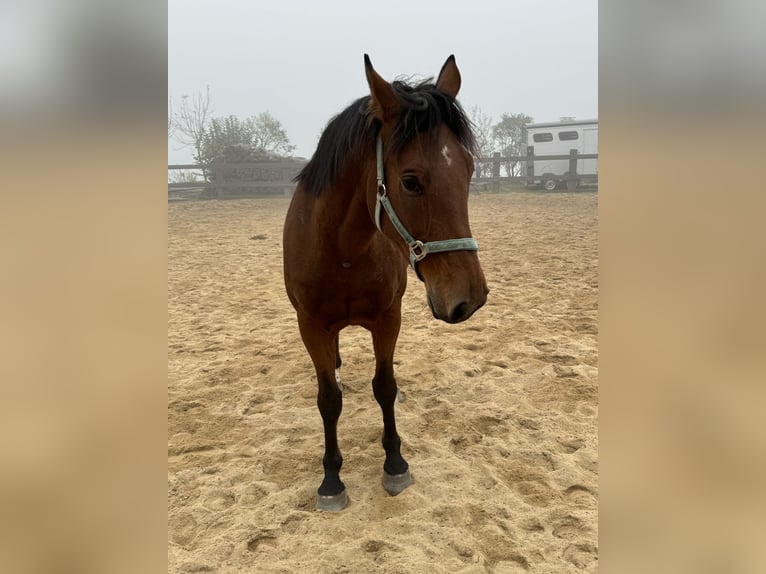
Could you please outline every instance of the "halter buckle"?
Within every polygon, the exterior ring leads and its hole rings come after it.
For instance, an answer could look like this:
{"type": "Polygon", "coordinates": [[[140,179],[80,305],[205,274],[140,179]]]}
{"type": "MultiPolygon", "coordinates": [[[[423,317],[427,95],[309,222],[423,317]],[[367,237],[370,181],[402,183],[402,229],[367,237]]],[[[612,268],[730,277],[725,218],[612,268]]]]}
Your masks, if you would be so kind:
{"type": "Polygon", "coordinates": [[[418,262],[425,258],[428,252],[426,250],[425,246],[422,241],[417,240],[409,246],[410,252],[415,261],[418,262]]]}

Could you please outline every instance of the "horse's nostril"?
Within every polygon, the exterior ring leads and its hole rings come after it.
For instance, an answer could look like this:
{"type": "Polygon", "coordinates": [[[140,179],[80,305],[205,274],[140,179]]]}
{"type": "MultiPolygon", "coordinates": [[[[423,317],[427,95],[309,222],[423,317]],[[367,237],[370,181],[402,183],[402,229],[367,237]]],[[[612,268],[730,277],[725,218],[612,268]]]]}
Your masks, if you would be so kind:
{"type": "Polygon", "coordinates": [[[468,317],[468,306],[467,302],[462,302],[455,307],[454,307],[452,311],[449,316],[449,322],[456,323],[462,321],[468,317]]]}

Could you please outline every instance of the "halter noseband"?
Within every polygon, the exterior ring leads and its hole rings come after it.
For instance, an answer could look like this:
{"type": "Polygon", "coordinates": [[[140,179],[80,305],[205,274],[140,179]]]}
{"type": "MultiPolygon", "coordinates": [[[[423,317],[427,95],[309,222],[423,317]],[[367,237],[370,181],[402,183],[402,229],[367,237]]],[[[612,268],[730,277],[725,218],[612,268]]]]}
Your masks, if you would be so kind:
{"type": "Polygon", "coordinates": [[[384,179],[384,169],[382,145],[382,139],[378,135],[377,142],[377,198],[375,212],[375,221],[377,228],[381,231],[381,205],[386,212],[394,227],[407,244],[410,254],[410,263],[417,276],[422,280],[417,268],[417,263],[431,253],[465,250],[470,251],[478,251],[478,244],[474,238],[465,238],[434,241],[425,243],[414,238],[406,229],[396,214],[388,198],[384,179]]]}

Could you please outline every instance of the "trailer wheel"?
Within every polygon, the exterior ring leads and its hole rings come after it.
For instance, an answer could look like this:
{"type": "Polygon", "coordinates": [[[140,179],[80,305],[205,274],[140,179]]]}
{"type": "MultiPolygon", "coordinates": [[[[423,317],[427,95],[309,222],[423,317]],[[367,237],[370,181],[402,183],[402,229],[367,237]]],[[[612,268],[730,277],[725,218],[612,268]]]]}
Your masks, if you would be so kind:
{"type": "Polygon", "coordinates": [[[545,179],[543,182],[543,188],[547,191],[553,191],[556,189],[557,185],[557,181],[554,179],[545,179]]]}

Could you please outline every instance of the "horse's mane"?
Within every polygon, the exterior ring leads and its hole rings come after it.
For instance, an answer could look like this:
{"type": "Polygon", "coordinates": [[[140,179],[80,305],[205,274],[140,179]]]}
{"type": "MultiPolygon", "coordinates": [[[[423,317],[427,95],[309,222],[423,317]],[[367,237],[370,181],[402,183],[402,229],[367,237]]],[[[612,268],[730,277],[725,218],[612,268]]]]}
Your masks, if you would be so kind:
{"type": "MultiPolygon", "coordinates": [[[[377,120],[372,121],[369,111],[370,95],[356,100],[344,110],[330,120],[321,136],[314,155],[293,181],[302,183],[308,193],[318,196],[324,188],[332,186],[341,174],[347,160],[357,153],[368,154],[370,159],[374,159],[376,138],[380,125],[377,120]]],[[[410,84],[402,80],[393,81],[392,86],[401,108],[399,120],[385,151],[386,154],[395,153],[420,133],[429,131],[443,123],[454,133],[460,143],[476,156],[476,146],[471,123],[458,101],[437,89],[431,78],[416,84],[410,84]]]]}

